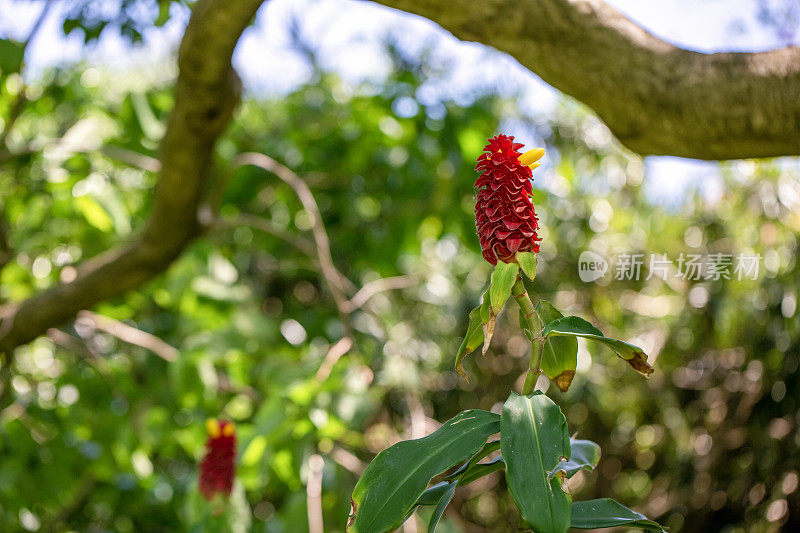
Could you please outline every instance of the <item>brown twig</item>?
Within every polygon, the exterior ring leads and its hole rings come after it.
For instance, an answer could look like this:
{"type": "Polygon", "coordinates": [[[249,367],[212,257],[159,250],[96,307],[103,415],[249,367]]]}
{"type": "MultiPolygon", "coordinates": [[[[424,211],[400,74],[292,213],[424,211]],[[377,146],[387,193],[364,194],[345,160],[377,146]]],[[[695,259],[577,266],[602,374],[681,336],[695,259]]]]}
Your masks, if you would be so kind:
{"type": "Polygon", "coordinates": [[[333,461],[352,473],[358,476],[362,475],[366,468],[366,464],[356,456],[350,452],[340,447],[334,446],[329,455],[333,460],[333,461]]]}
{"type": "Polygon", "coordinates": [[[321,272],[333,298],[338,311],[349,332],[350,328],[350,318],[345,304],[347,300],[345,294],[350,283],[335,266],[332,257],[329,238],[323,222],[322,216],[312,192],[307,185],[295,172],[266,155],[252,152],[248,152],[237,155],[233,162],[233,166],[251,165],[261,168],[273,174],[289,185],[298,197],[304,209],[312,216],[312,232],[320,265],[321,272]]]}
{"type": "Polygon", "coordinates": [[[319,454],[313,454],[308,458],[307,498],[307,512],[309,527],[309,533],[323,533],[324,529],[321,497],[322,495],[322,481],[324,464],[324,460],[319,454]]]}
{"type": "Polygon", "coordinates": [[[179,351],[172,346],[156,336],[111,318],[88,311],[82,311],[78,313],[78,320],[83,322],[91,327],[104,331],[124,342],[138,346],[148,350],[152,352],[166,361],[171,362],[175,361],[179,355],[179,351]]]}
{"type": "Polygon", "coordinates": [[[417,281],[409,276],[396,276],[394,277],[381,278],[367,283],[357,291],[355,295],[344,303],[345,310],[350,313],[364,306],[370,298],[382,292],[390,290],[406,288],[411,286],[417,281]]]}
{"type": "Polygon", "coordinates": [[[320,382],[326,381],[337,361],[353,347],[353,338],[345,336],[341,339],[330,348],[318,370],[315,377],[320,382]]]}

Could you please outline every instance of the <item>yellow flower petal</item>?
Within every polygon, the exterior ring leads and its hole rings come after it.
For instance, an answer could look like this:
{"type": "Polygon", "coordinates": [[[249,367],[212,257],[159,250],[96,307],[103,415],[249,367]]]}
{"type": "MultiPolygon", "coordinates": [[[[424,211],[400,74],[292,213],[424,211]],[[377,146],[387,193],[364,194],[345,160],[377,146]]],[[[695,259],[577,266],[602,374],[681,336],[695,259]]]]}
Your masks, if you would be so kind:
{"type": "Polygon", "coordinates": [[[208,433],[210,437],[215,438],[219,438],[221,434],[220,426],[217,420],[213,418],[211,418],[206,421],[206,428],[208,433]]]}
{"type": "MultiPolygon", "coordinates": [[[[527,166],[534,168],[533,164],[541,158],[545,153],[545,148],[536,148],[528,151],[522,154],[519,158],[520,163],[527,166]]],[[[538,164],[535,166],[539,166],[538,164]]]]}

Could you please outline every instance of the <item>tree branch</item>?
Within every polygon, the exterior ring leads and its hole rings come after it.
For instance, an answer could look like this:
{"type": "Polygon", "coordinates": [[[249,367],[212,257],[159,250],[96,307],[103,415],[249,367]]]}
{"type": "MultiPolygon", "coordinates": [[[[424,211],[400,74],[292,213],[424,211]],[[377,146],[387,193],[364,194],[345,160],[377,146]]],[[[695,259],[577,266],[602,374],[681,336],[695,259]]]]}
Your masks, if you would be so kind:
{"type": "Polygon", "coordinates": [[[83,321],[92,328],[104,331],[119,339],[124,342],[135,345],[150,351],[168,362],[173,362],[178,358],[179,354],[178,350],[158,337],[149,333],[108,317],[88,311],[82,311],[78,313],[78,320],[83,321]]]}
{"type": "Polygon", "coordinates": [[[232,166],[251,165],[256,166],[274,174],[292,188],[306,211],[310,214],[312,221],[312,233],[321,271],[345,325],[349,331],[349,313],[347,309],[345,292],[350,282],[336,267],[333,261],[330,246],[330,241],[319,209],[315,199],[307,184],[295,173],[290,169],[264,154],[249,152],[237,155],[232,166]]]}
{"type": "Polygon", "coordinates": [[[231,66],[231,57],[238,38],[254,16],[263,0],[200,0],[195,6],[181,44],[178,57],[179,73],[175,90],[175,103],[160,150],[161,169],[149,221],[141,236],[131,244],[119,247],[81,265],[73,282],[55,286],[23,302],[0,307],[0,353],[11,355],[14,348],[33,339],[48,329],[70,319],[81,309],[88,309],[99,302],[124,293],[141,285],[163,271],[203,229],[198,217],[204,190],[213,169],[213,148],[218,137],[226,127],[240,98],[240,83],[231,66]]]}
{"type": "Polygon", "coordinates": [[[763,53],[727,53],[703,54],[678,48],[652,35],[600,0],[496,0],[489,2],[466,0],[377,0],[382,4],[430,18],[460,39],[481,42],[508,53],[552,86],[586,104],[594,110],[623,144],[642,155],[658,154],[707,159],[730,159],[800,154],[800,47],[791,47],[763,53]]]}

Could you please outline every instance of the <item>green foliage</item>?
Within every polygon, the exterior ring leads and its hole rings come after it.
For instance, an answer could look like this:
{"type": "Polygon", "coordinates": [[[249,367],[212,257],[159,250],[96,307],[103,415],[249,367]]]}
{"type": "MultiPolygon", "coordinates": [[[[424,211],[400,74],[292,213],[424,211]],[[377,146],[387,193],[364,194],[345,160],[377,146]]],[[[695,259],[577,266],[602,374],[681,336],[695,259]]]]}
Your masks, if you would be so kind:
{"type": "Polygon", "coordinates": [[[555,469],[561,461],[570,457],[570,445],[566,419],[556,404],[546,396],[538,393],[527,397],[512,393],[503,408],[501,423],[501,453],[506,466],[506,478],[509,490],[524,520],[538,533],[562,533],[568,531],[570,524],[570,496],[562,488],[562,478],[555,474],[555,469]]]}
{"type": "Polygon", "coordinates": [[[20,71],[23,60],[24,52],[24,45],[16,41],[9,39],[0,39],[0,78],[9,74],[20,71]]]}
{"type": "Polygon", "coordinates": [[[571,527],[579,529],[590,529],[623,526],[634,526],[649,531],[665,532],[666,530],[657,523],[650,520],[640,513],[635,512],[608,498],[599,499],[572,503],[572,510],[571,527]]]}
{"type": "MultiPolygon", "coordinates": [[[[381,452],[370,464],[353,491],[353,522],[351,531],[378,532],[392,531],[400,525],[425,490],[431,478],[474,454],[483,446],[489,436],[500,431],[500,416],[479,409],[461,413],[447,422],[436,432],[421,439],[401,442],[381,452]]],[[[441,497],[440,502],[448,502],[452,495],[448,489],[441,497]]]]}

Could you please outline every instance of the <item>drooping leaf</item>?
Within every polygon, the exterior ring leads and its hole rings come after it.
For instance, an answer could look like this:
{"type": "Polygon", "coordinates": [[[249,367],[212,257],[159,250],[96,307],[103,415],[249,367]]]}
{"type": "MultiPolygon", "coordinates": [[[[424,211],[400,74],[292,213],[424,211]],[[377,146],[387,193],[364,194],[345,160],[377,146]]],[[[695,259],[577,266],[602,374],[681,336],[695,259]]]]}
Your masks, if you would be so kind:
{"type": "Polygon", "coordinates": [[[571,527],[579,529],[591,529],[624,526],[633,526],[649,531],[667,532],[665,528],[640,513],[634,511],[609,498],[604,498],[572,503],[571,527]]]}
{"type": "MultiPolygon", "coordinates": [[[[575,337],[567,336],[550,336],[545,342],[541,365],[542,372],[554,382],[557,387],[563,392],[567,391],[575,375],[577,364],[577,341],[575,337]]],[[[547,301],[541,299],[536,306],[536,310],[544,324],[548,324],[564,316],[547,301]]]]}
{"type": "Polygon", "coordinates": [[[483,295],[483,299],[480,308],[480,312],[483,336],[484,338],[482,352],[485,355],[488,350],[494,332],[496,316],[491,307],[490,295],[491,289],[491,283],[490,286],[483,295]]]}
{"type": "Polygon", "coordinates": [[[352,496],[353,514],[351,531],[377,533],[388,531],[399,526],[424,492],[431,478],[471,456],[482,447],[488,437],[500,430],[500,417],[494,413],[478,410],[469,410],[461,413],[444,424],[439,430],[424,438],[400,442],[378,454],[358,481],[352,496]]]}
{"type": "Polygon", "coordinates": [[[516,257],[518,263],[521,269],[532,282],[535,279],[537,270],[537,254],[530,252],[517,252],[516,257]]]}
{"type": "Polygon", "coordinates": [[[522,396],[512,393],[503,407],[501,422],[501,453],[506,466],[506,478],[510,493],[524,520],[538,533],[565,533],[570,526],[570,496],[561,488],[561,476],[549,475],[561,461],[571,455],[566,419],[556,404],[545,395],[535,393],[529,396],[522,396]]]}
{"type": "Polygon", "coordinates": [[[558,464],[552,474],[554,475],[558,472],[564,471],[567,478],[570,478],[582,468],[593,470],[598,464],[601,454],[601,450],[599,445],[593,441],[582,439],[570,439],[570,443],[571,453],[568,461],[564,461],[558,464]]]}
{"type": "Polygon", "coordinates": [[[519,273],[519,265],[515,263],[505,263],[499,260],[491,276],[490,294],[491,310],[496,317],[499,314],[511,294],[511,290],[516,280],[519,273]]]}
{"type": "Polygon", "coordinates": [[[447,506],[452,499],[459,482],[456,481],[449,484],[438,502],[430,519],[428,527],[428,533],[435,533],[436,528],[447,506]]]}
{"type": "Polygon", "coordinates": [[[582,318],[575,316],[567,316],[548,323],[543,329],[542,334],[546,339],[555,336],[562,336],[581,337],[601,342],[613,350],[620,357],[628,362],[633,369],[647,377],[654,372],[653,367],[647,363],[647,356],[641,348],[620,340],[605,337],[600,330],[582,318]]]}
{"type": "Polygon", "coordinates": [[[491,340],[493,336],[495,328],[496,317],[490,309],[490,316],[488,320],[482,324],[482,328],[484,340],[482,350],[482,354],[486,354],[490,345],[491,340]]]}
{"type": "Polygon", "coordinates": [[[481,320],[480,307],[477,307],[469,313],[469,322],[467,332],[462,342],[455,359],[455,370],[465,381],[469,381],[462,364],[463,358],[479,347],[484,342],[484,335],[481,320]]]}

